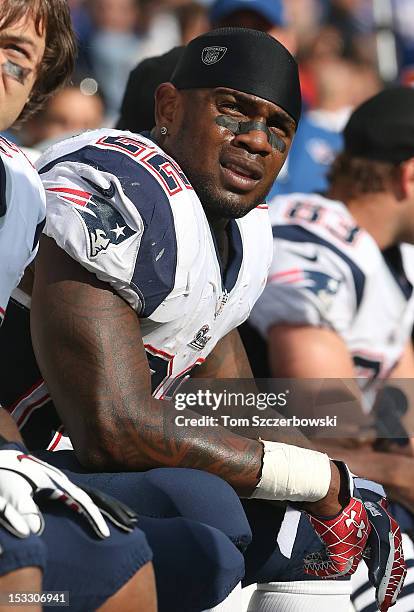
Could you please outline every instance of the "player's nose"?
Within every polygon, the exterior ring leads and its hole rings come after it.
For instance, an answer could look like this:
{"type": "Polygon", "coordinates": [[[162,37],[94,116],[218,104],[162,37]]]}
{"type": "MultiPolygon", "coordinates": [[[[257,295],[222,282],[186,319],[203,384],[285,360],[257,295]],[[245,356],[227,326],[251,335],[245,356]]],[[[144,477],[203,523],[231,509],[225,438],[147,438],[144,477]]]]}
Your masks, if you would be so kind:
{"type": "MultiPolygon", "coordinates": [[[[240,134],[235,137],[234,144],[241,147],[246,149],[250,152],[255,154],[266,155],[270,154],[272,152],[272,148],[267,135],[266,131],[259,129],[252,128],[252,130],[244,134],[240,134]]],[[[266,124],[263,124],[264,128],[266,127],[266,124]]]]}

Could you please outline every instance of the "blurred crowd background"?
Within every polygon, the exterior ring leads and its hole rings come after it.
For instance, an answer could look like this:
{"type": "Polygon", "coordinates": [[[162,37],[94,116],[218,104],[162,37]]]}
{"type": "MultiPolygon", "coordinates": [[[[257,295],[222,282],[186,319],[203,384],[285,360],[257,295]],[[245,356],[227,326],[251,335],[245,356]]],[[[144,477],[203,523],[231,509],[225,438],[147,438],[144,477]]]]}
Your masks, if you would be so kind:
{"type": "MultiPolygon", "coordinates": [[[[289,48],[299,62],[305,110],[299,131],[288,161],[274,190],[278,192],[324,190],[326,171],[341,143],[341,131],[353,107],[383,87],[395,83],[414,85],[414,0],[90,0],[69,0],[79,43],[79,55],[73,86],[61,92],[25,125],[7,136],[22,145],[40,151],[50,142],[67,134],[103,126],[112,127],[117,123],[129,72],[145,58],[162,54],[210,29],[227,25],[252,27],[269,32],[289,48]]],[[[136,114],[141,113],[137,103],[136,114]]]]}

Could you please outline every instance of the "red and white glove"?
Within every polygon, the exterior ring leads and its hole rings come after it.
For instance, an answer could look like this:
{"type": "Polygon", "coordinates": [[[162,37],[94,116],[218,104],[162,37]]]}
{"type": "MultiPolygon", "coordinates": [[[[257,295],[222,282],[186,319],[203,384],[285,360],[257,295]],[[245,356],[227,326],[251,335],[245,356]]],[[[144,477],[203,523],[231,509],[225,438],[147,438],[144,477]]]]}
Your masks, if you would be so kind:
{"type": "Polygon", "coordinates": [[[361,559],[369,537],[371,529],[368,517],[364,505],[360,499],[351,496],[349,503],[337,516],[328,519],[309,515],[309,519],[315,531],[324,545],[324,552],[313,554],[305,558],[305,573],[320,577],[332,579],[351,574],[355,572],[361,559]]]}
{"type": "Polygon", "coordinates": [[[376,598],[380,612],[385,612],[394,605],[402,588],[407,571],[402,548],[402,539],[400,529],[396,521],[388,512],[384,488],[376,483],[354,477],[345,465],[336,462],[348,479],[350,495],[350,502],[336,517],[326,519],[309,515],[309,520],[324,545],[324,550],[308,556],[305,560],[305,572],[322,578],[336,578],[354,573],[363,557],[368,569],[370,583],[376,588],[376,598]]]}

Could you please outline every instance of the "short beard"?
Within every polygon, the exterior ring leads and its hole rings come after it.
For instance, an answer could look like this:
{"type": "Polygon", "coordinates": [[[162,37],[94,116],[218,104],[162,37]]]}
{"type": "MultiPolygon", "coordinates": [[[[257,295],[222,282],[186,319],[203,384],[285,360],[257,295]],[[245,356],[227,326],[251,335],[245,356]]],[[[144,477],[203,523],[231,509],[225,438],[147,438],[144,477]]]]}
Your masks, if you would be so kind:
{"type": "Polygon", "coordinates": [[[256,207],[264,203],[271,188],[268,188],[258,195],[252,203],[247,206],[245,203],[240,202],[240,197],[237,193],[225,192],[225,194],[219,193],[216,184],[210,175],[203,175],[195,172],[191,172],[191,162],[186,164],[186,160],[181,155],[179,164],[184,170],[202,205],[208,218],[221,218],[230,219],[243,217],[256,207]]]}
{"type": "Polygon", "coordinates": [[[216,186],[213,180],[207,176],[196,175],[189,179],[196,192],[208,217],[232,219],[230,218],[239,218],[243,217],[259,205],[263,203],[267,195],[268,191],[264,194],[257,198],[246,208],[246,204],[241,203],[238,194],[228,192],[224,195],[219,194],[216,186]]]}

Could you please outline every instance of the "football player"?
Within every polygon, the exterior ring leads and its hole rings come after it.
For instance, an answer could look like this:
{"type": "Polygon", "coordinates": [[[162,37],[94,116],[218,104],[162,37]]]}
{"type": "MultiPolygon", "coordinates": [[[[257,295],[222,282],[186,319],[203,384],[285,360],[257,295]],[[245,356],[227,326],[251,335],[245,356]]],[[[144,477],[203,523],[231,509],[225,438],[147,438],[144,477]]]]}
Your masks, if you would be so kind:
{"type": "MultiPolygon", "coordinates": [[[[252,499],[244,504],[255,534],[247,553],[247,581],[300,580],[290,587],[292,598],[283,584],[263,592],[259,606],[297,605],[298,595],[308,594],[308,609],[328,609],[332,604],[332,584],[309,581],[304,587],[302,581],[312,576],[345,577],[354,571],[373,532],[362,498],[373,495],[380,504],[381,495],[359,491],[343,466],[332,463],[325,454],[275,441],[252,440],[215,427],[210,432],[196,427],[182,431],[167,400],[185,375],[195,368],[199,376],[247,377],[251,374],[235,327],[244,320],[264,286],[271,257],[271,235],[264,199],[287,155],[300,113],[300,94],[296,63],[284,47],[264,33],[234,28],[214,31],[189,43],[171,81],[157,89],[156,129],[145,137],[108,129],[89,133],[52,147],[38,164],[48,198],[48,219],[36,273],[32,308],[34,344],[38,360],[65,429],[63,433],[50,401],[43,400],[55,422],[46,427],[47,411],[43,411],[43,434],[56,429],[50,448],[72,443],[79,461],[89,470],[143,470],[169,466],[163,481],[157,473],[121,475],[131,484],[116,493],[140,512],[146,496],[137,497],[134,488],[155,480],[174,509],[198,519],[209,499],[204,522],[217,524],[240,543],[240,507],[228,492],[226,483],[211,477],[220,476],[241,495],[252,499]],[[264,500],[297,501],[310,516],[301,515],[290,561],[281,553],[271,533],[275,535],[284,516],[264,500]],[[326,557],[309,561],[304,574],[304,555],[321,550],[321,538],[326,549],[326,557]],[[175,467],[197,468],[188,477],[175,467]]],[[[390,547],[389,525],[372,546],[375,551],[385,541],[387,562],[380,567],[374,554],[371,563],[383,610],[393,603],[404,575],[404,566],[396,563],[393,547],[399,550],[397,525],[390,547]]],[[[22,405],[14,404],[13,412],[30,435],[35,435],[33,416],[37,409],[26,394],[22,405]]],[[[104,490],[114,492],[113,476],[105,474],[86,475],[104,490]]],[[[334,591],[337,610],[348,608],[348,585],[334,591]]]]}
{"type": "MultiPolygon", "coordinates": [[[[372,410],[377,419],[376,428],[380,438],[390,437],[387,443],[364,444],[354,441],[351,448],[339,448],[340,440],[323,447],[329,452],[346,460],[353,470],[386,486],[392,498],[401,502],[403,507],[394,505],[392,509],[406,534],[413,531],[414,498],[412,488],[413,444],[400,421],[410,404],[409,385],[401,385],[398,379],[414,379],[414,358],[411,337],[414,320],[413,272],[414,214],[414,90],[399,87],[381,92],[355,110],[344,130],[344,151],[337,158],[331,171],[329,192],[326,197],[298,193],[272,199],[270,212],[274,241],[274,255],[267,286],[253,310],[251,322],[268,342],[271,371],[274,377],[358,379],[362,390],[355,392],[366,412],[372,410]]],[[[356,576],[354,603],[356,609],[364,612],[373,609],[373,596],[367,577],[356,576]]],[[[414,610],[412,591],[409,585],[403,590],[397,610],[414,610]]],[[[408,535],[404,535],[405,552],[412,568],[413,546],[408,535]]]]}

